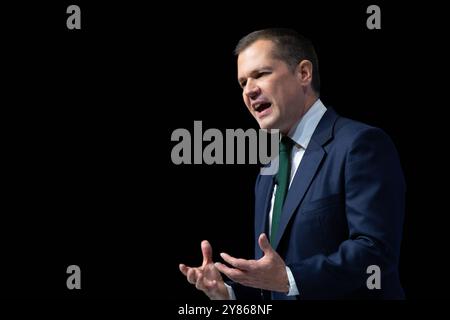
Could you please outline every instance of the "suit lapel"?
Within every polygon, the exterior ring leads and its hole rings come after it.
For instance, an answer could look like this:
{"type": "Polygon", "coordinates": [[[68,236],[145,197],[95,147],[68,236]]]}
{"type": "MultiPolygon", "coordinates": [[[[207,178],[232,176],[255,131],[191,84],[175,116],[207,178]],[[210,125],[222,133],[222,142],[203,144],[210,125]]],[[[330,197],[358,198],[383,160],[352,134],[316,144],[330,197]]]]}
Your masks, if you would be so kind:
{"type": "Polygon", "coordinates": [[[302,201],[308,188],[312,182],[326,154],[322,146],[331,138],[334,124],[337,118],[337,114],[332,109],[328,109],[320,121],[312,137],[303,157],[287,194],[283,209],[277,234],[272,248],[276,249],[285,230],[296,209],[302,201]]]}
{"type": "Polygon", "coordinates": [[[321,147],[316,145],[313,149],[310,143],[298,168],[291,186],[287,194],[282,213],[279,227],[274,244],[274,248],[277,247],[281,237],[284,232],[289,221],[293,215],[296,209],[301,202],[319,167],[325,155],[325,153],[321,147]]]}

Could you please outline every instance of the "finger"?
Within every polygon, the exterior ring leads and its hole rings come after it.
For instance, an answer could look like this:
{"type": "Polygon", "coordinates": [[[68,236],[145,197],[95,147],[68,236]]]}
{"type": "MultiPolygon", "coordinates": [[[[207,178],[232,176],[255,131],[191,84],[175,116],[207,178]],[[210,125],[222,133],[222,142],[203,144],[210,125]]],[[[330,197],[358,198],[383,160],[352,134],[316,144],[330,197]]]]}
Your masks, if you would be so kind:
{"type": "Polygon", "coordinates": [[[214,290],[215,289],[217,285],[217,281],[215,280],[206,280],[206,283],[205,283],[207,287],[211,290],[214,290]]]}
{"type": "Polygon", "coordinates": [[[207,291],[208,290],[211,293],[218,291],[219,285],[217,280],[206,280],[205,278],[204,283],[205,286],[207,291]]]}
{"type": "Polygon", "coordinates": [[[261,249],[264,253],[265,255],[274,251],[265,233],[262,233],[259,237],[258,242],[261,249]]]}
{"type": "Polygon", "coordinates": [[[213,263],[209,263],[211,264],[206,265],[203,269],[204,274],[206,275],[208,279],[221,279],[221,277],[220,272],[216,269],[214,264],[213,263]]]}
{"type": "Polygon", "coordinates": [[[196,288],[205,292],[211,293],[212,292],[218,288],[218,285],[216,280],[208,280],[205,276],[204,274],[200,274],[197,280],[196,287],[196,288]]]}
{"type": "Polygon", "coordinates": [[[199,273],[201,274],[198,274],[197,280],[195,284],[196,288],[199,290],[205,291],[206,289],[206,288],[204,284],[204,280],[205,282],[203,275],[203,274],[199,273]]]}
{"type": "Polygon", "coordinates": [[[187,276],[187,273],[189,269],[189,267],[187,267],[187,266],[183,264],[179,264],[179,268],[180,270],[183,274],[183,275],[187,276]]]}
{"type": "Polygon", "coordinates": [[[253,261],[252,260],[248,260],[235,258],[225,253],[220,253],[221,257],[228,263],[234,267],[243,270],[249,270],[251,269],[253,265],[253,261]]]}
{"type": "Polygon", "coordinates": [[[207,264],[212,263],[212,248],[210,244],[207,240],[205,240],[201,242],[201,247],[203,258],[203,264],[201,265],[205,266],[207,264]]]}
{"type": "Polygon", "coordinates": [[[244,272],[241,270],[233,268],[231,268],[221,263],[217,262],[216,261],[215,266],[220,272],[221,272],[227,276],[227,277],[236,282],[240,282],[245,276],[244,272]]]}
{"type": "Polygon", "coordinates": [[[189,270],[187,272],[187,279],[189,283],[194,284],[197,282],[197,270],[194,268],[189,268],[189,270]]]}

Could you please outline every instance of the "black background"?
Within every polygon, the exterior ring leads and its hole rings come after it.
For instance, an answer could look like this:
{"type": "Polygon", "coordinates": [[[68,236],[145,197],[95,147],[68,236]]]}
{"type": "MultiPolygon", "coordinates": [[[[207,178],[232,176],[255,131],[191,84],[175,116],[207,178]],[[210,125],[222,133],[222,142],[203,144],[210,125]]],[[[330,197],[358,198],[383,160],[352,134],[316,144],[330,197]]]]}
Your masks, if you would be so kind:
{"type": "Polygon", "coordinates": [[[236,62],[232,52],[237,41],[248,32],[267,27],[291,27],[312,40],[318,52],[322,85],[321,100],[343,115],[384,129],[393,139],[399,151],[407,182],[407,208],[400,267],[402,283],[409,299],[444,298],[447,294],[445,258],[447,252],[448,220],[446,174],[445,115],[448,103],[442,98],[447,81],[443,48],[445,37],[442,7],[435,4],[363,2],[330,3],[321,1],[257,3],[220,2],[207,4],[185,3],[140,4],[126,1],[116,2],[59,1],[54,3],[21,3],[3,7],[2,32],[3,36],[2,127],[2,209],[0,220],[2,253],[0,293],[5,297],[56,298],[147,298],[176,301],[206,301],[206,297],[188,284],[178,270],[178,263],[201,264],[200,240],[207,239],[212,243],[216,261],[220,251],[250,259],[253,251],[253,185],[259,167],[250,165],[173,165],[170,156],[172,148],[171,133],[179,127],[193,132],[193,120],[201,120],[204,128],[258,128],[244,105],[236,78],[236,62]],[[66,267],[72,264],[80,265],[82,272],[82,290],[66,289],[66,267]],[[71,3],[81,6],[82,30],[68,30],[66,9],[71,3]],[[366,9],[371,3],[381,6],[382,30],[368,30],[366,9]]]}

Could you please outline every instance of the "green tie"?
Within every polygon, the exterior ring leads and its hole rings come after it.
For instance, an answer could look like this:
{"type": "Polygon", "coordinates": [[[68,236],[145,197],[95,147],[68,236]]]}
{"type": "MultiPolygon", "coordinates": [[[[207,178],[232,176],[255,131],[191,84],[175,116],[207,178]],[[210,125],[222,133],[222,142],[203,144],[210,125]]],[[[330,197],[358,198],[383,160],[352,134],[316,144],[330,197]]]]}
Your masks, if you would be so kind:
{"type": "Polygon", "coordinates": [[[283,136],[280,142],[279,149],[279,168],[277,176],[277,186],[274,205],[273,209],[271,231],[271,237],[270,237],[272,244],[275,239],[280,219],[285,198],[288,190],[290,178],[290,154],[294,143],[289,137],[283,136]]]}

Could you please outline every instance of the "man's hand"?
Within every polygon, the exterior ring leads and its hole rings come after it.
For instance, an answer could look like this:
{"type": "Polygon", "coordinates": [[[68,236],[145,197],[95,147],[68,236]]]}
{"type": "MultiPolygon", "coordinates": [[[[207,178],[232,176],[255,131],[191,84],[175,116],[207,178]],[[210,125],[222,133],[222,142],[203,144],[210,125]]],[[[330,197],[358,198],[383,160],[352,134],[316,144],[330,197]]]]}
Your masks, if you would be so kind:
{"type": "Polygon", "coordinates": [[[286,266],[283,260],[271,246],[265,234],[264,233],[259,236],[258,242],[260,247],[264,253],[264,256],[258,260],[248,260],[235,258],[225,253],[221,253],[221,257],[234,268],[231,268],[221,263],[215,263],[216,268],[227,276],[232,280],[246,286],[273,291],[288,293],[289,291],[289,282],[286,270],[286,266]]]}
{"type": "Polygon", "coordinates": [[[203,258],[203,264],[199,267],[189,267],[183,264],[178,265],[180,270],[187,278],[188,282],[195,285],[197,289],[203,291],[211,300],[223,300],[230,299],[227,288],[226,288],[222,277],[216,268],[212,260],[212,247],[207,240],[201,242],[201,247],[203,258]]]}

